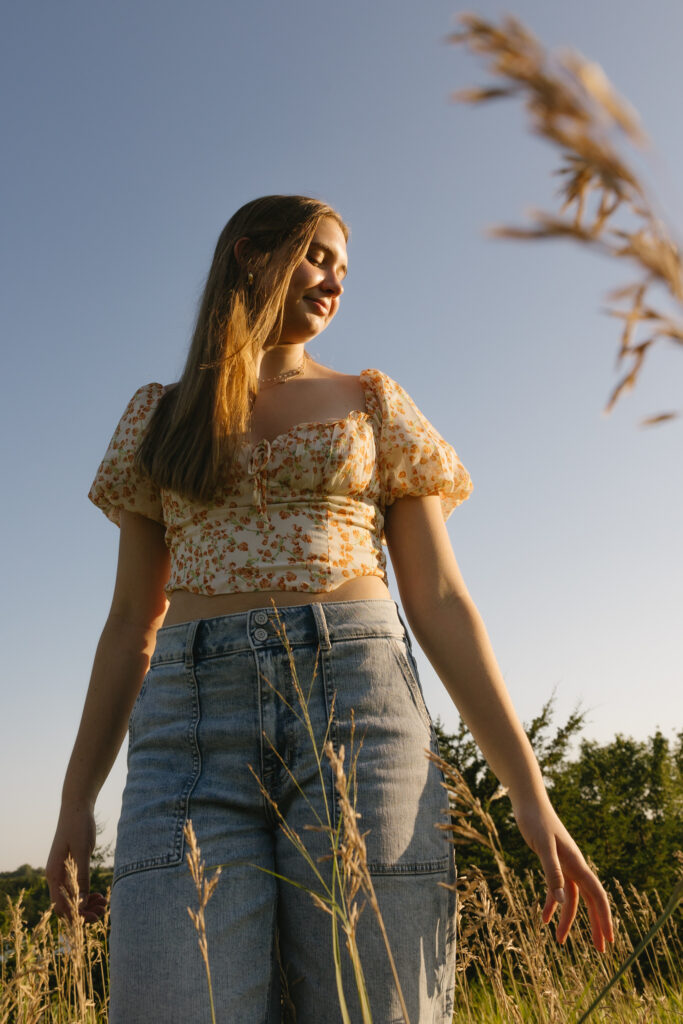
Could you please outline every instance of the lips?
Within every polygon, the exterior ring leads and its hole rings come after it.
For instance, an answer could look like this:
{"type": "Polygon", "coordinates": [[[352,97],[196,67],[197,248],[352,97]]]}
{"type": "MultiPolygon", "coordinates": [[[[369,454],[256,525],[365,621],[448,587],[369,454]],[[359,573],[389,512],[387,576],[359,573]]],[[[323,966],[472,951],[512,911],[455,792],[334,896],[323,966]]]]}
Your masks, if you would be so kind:
{"type": "Polygon", "coordinates": [[[311,303],[320,315],[327,316],[329,312],[329,305],[322,300],[317,299],[310,297],[306,297],[307,301],[311,303]]]}

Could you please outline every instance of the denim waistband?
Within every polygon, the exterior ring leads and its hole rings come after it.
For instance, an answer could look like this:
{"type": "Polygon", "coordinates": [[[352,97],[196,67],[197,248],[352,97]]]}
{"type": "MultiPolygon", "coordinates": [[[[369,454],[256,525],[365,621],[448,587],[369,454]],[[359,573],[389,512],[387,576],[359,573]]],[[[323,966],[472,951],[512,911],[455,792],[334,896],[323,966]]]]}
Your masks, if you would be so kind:
{"type": "Polygon", "coordinates": [[[302,605],[262,608],[163,627],[158,631],[156,647],[151,660],[152,665],[180,661],[190,665],[196,657],[210,657],[279,645],[283,642],[283,634],[292,648],[302,645],[317,644],[324,651],[336,642],[375,636],[391,636],[410,640],[396,602],[386,599],[357,601],[318,602],[302,605]]]}

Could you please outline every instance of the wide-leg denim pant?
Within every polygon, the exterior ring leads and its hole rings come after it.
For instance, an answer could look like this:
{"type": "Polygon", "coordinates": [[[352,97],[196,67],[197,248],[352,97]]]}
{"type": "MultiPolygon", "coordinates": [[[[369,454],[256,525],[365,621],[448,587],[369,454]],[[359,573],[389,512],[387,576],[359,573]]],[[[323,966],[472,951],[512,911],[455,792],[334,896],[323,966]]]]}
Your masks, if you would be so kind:
{"type": "MultiPolygon", "coordinates": [[[[333,875],[329,834],[318,826],[339,823],[340,804],[328,758],[322,756],[322,780],[293,676],[302,689],[319,753],[327,730],[335,751],[344,746],[348,770],[352,722],[360,749],[356,766],[358,823],[366,838],[368,863],[412,1024],[451,1024],[455,965],[455,863],[447,832],[435,826],[447,823],[448,803],[441,773],[424,751],[439,750],[405,627],[393,600],[369,600],[262,609],[164,627],[130,719],[128,773],[118,831],[111,908],[111,1024],[190,1024],[210,1021],[208,986],[195,929],[186,909],[198,906],[186,859],[185,823],[191,818],[207,868],[222,865],[222,873],[205,913],[216,1019],[223,1024],[268,1024],[293,1019],[302,1024],[338,1024],[341,1020],[334,972],[332,917],[317,906],[302,886],[324,895],[333,875]],[[286,836],[252,769],[287,822],[309,849],[315,871],[286,836]],[[294,1018],[280,1010],[284,978],[294,1018]]],[[[356,935],[375,1024],[404,1021],[379,927],[369,904],[364,907],[356,935]]],[[[349,959],[340,930],[344,987],[352,1021],[362,1020],[349,959]]]]}

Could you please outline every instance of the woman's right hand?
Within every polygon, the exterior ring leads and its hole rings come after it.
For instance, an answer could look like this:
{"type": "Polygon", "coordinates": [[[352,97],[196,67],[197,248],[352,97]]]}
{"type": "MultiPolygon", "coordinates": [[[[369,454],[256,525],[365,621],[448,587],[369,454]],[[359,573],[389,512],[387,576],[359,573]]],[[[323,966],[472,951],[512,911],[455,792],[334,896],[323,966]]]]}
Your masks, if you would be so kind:
{"type": "Polygon", "coordinates": [[[106,897],[99,893],[90,893],[90,858],[96,842],[96,829],[94,813],[90,807],[66,807],[62,805],[56,832],[46,866],[46,877],[55,911],[60,916],[70,916],[69,901],[62,890],[70,890],[66,869],[66,859],[70,854],[76,863],[79,898],[79,912],[86,921],[92,922],[102,917],[106,907],[106,897]]]}

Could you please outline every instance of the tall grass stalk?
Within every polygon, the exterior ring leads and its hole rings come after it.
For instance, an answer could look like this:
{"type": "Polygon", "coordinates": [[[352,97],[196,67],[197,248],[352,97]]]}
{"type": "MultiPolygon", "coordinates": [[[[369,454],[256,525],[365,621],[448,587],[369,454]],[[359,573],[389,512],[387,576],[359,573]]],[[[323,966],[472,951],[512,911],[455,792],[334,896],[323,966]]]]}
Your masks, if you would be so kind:
{"type": "Polygon", "coordinates": [[[579,1019],[578,1024],[583,1024],[612,988],[631,966],[673,915],[683,899],[683,879],[681,879],[674,888],[670,898],[663,912],[627,959],[600,992],[588,1009],[579,1019]]]}
{"type": "MultiPolygon", "coordinates": [[[[592,994],[612,984],[597,1006],[589,1007],[591,1024],[668,1024],[683,1019],[683,945],[674,915],[683,883],[679,883],[665,908],[655,898],[615,883],[611,891],[615,928],[614,948],[600,957],[589,943],[587,915],[581,914],[565,946],[559,948],[541,919],[541,903],[531,878],[522,881],[507,867],[506,886],[461,863],[459,873],[457,914],[458,948],[454,1024],[578,1024],[592,994]],[[523,946],[519,932],[526,930],[526,941],[523,946]],[[619,969],[631,957],[630,967],[619,969]]],[[[74,944],[74,935],[48,911],[29,929],[21,896],[9,903],[0,939],[0,1024],[65,1024],[107,1022],[107,919],[82,925],[80,950],[74,944]],[[80,971],[81,988],[76,981],[80,971]]],[[[479,805],[448,765],[441,762],[450,790],[458,788],[452,805],[456,823],[479,834],[486,843],[496,841],[494,830],[490,834],[478,815],[479,805]]],[[[341,966],[341,943],[337,942],[336,961],[341,966]]],[[[321,900],[322,908],[330,914],[330,904],[321,900]]]]}
{"type": "MultiPolygon", "coordinates": [[[[616,91],[600,66],[569,47],[555,54],[548,53],[528,28],[512,15],[504,16],[498,26],[474,14],[462,12],[458,17],[462,29],[449,35],[449,42],[467,45],[473,53],[489,57],[489,68],[498,79],[492,86],[461,89],[452,97],[460,102],[479,103],[509,97],[523,96],[533,133],[561,148],[565,163],[553,173],[564,176],[562,214],[574,205],[573,213],[566,217],[532,209],[535,227],[498,226],[488,229],[489,236],[520,240],[562,238],[588,245],[617,260],[629,259],[641,272],[641,279],[607,293],[611,300],[630,300],[630,308],[605,311],[624,322],[617,363],[630,366],[612,392],[604,411],[609,412],[620,397],[634,387],[647,355],[663,338],[683,349],[683,316],[674,317],[655,308],[647,293],[652,285],[662,286],[680,315],[683,311],[683,266],[679,244],[658,214],[643,185],[612,140],[611,134],[618,131],[631,143],[643,149],[650,143],[640,126],[638,114],[616,91]],[[589,193],[598,192],[599,201],[591,214],[589,193]],[[642,324],[648,336],[636,342],[635,334],[642,324]],[[613,225],[617,216],[626,214],[622,228],[613,225]]],[[[678,410],[648,416],[640,425],[660,423],[680,415],[678,410]]]]}
{"type": "Polygon", "coordinates": [[[264,797],[273,809],[283,832],[312,869],[320,888],[317,892],[279,874],[254,865],[283,881],[303,889],[311,896],[316,906],[330,915],[338,1001],[344,1024],[351,1023],[343,986],[339,927],[344,932],[364,1024],[372,1024],[372,1014],[357,942],[357,928],[365,902],[369,903],[379,925],[406,1024],[410,1022],[398,975],[368,865],[364,834],[360,832],[356,807],[356,763],[363,743],[355,744],[355,720],[351,714],[351,736],[348,773],[344,766],[345,750],[343,744],[337,754],[329,738],[334,712],[334,697],[322,743],[318,746],[309,711],[310,698],[317,671],[317,658],[308,692],[304,692],[284,625],[273,601],[278,633],[287,653],[292,682],[299,706],[294,708],[276,687],[267,680],[274,693],[305,726],[315,759],[325,808],[325,820],[322,819],[269,738],[264,738],[309,806],[317,824],[308,827],[326,833],[329,839],[332,862],[332,881],[329,885],[301,838],[285,819],[278,806],[251,765],[249,767],[264,797]],[[329,762],[333,772],[340,810],[338,822],[333,823],[324,777],[324,756],[329,762]],[[360,893],[366,898],[359,908],[358,899],[360,893]]]}
{"type": "MultiPolygon", "coordinates": [[[[353,898],[359,887],[364,892],[377,919],[382,935],[404,1018],[405,1024],[410,1024],[408,1014],[388,937],[368,867],[365,834],[361,834],[357,822],[358,815],[350,799],[350,785],[344,770],[344,748],[342,744],[338,755],[334,750],[333,746],[329,741],[324,749],[334,772],[336,788],[340,798],[341,815],[344,824],[343,837],[339,852],[343,867],[345,890],[353,898]]],[[[353,771],[353,790],[355,794],[355,761],[353,771]]]]}
{"type": "Polygon", "coordinates": [[[24,920],[23,891],[14,903],[7,901],[6,930],[0,936],[0,1024],[98,1024],[107,1020],[108,964],[107,936],[109,919],[108,902],[103,919],[90,923],[85,922],[79,912],[80,896],[75,862],[69,857],[66,863],[66,884],[63,891],[67,899],[68,915],[58,920],[51,909],[44,912],[33,927],[29,928],[24,920]]]}
{"type": "MultiPolygon", "coordinates": [[[[350,1024],[350,1016],[343,987],[341,949],[339,941],[339,927],[346,937],[346,945],[353,971],[354,979],[363,1017],[363,1024],[373,1024],[363,970],[357,947],[357,926],[361,911],[356,900],[357,888],[347,884],[342,858],[348,854],[349,846],[344,840],[345,821],[342,816],[334,827],[328,808],[328,823],[322,821],[308,798],[302,793],[318,823],[307,828],[326,832],[330,838],[330,846],[332,862],[332,881],[328,883],[304,842],[283,816],[277,803],[265,787],[253,767],[248,765],[263,795],[275,813],[282,831],[314,873],[319,886],[317,891],[279,873],[255,864],[256,868],[300,889],[311,897],[315,905],[331,916],[332,939],[338,1000],[344,1024],[350,1024]]],[[[316,757],[322,766],[322,753],[315,745],[315,738],[311,730],[316,757]]],[[[294,776],[290,773],[293,782],[299,788],[294,776]]],[[[272,741],[265,737],[273,750],[272,741]]],[[[283,764],[278,752],[274,751],[283,764]]]]}
{"type": "Polygon", "coordinates": [[[218,867],[211,878],[207,879],[205,873],[205,863],[201,858],[201,853],[191,820],[188,820],[184,828],[184,834],[189,848],[186,856],[190,871],[197,893],[199,905],[196,911],[188,907],[188,913],[198,933],[198,939],[200,951],[204,964],[208,985],[210,1008],[212,1024],[216,1024],[216,1019],[208,949],[208,942],[205,918],[205,910],[218,882],[222,869],[218,867]]]}
{"type": "Polygon", "coordinates": [[[537,894],[533,877],[522,880],[507,866],[493,820],[452,765],[430,752],[429,757],[443,770],[452,811],[452,823],[439,826],[451,832],[454,843],[478,841],[493,854],[498,877],[488,878],[477,868],[460,865],[457,918],[458,950],[455,1022],[513,1022],[517,1024],[579,1024],[590,1013],[597,1021],[667,1024],[683,1013],[683,950],[680,935],[672,920],[676,902],[680,902],[682,881],[662,914],[644,895],[632,890],[627,894],[617,883],[611,900],[615,926],[615,943],[605,954],[598,954],[589,942],[590,925],[583,907],[564,947],[554,942],[541,917],[542,900],[537,894]],[[658,944],[651,970],[634,979],[628,969],[650,941],[658,944]],[[634,949],[625,924],[627,918],[643,937],[634,949]],[[583,1017],[581,1011],[596,990],[600,993],[583,1017]]]}
{"type": "MultiPolygon", "coordinates": [[[[451,812],[450,824],[440,824],[454,842],[477,840],[493,854],[497,875],[488,878],[478,869],[460,864],[457,909],[458,949],[454,1024],[581,1024],[587,1020],[609,1024],[668,1024],[683,1017],[683,942],[674,916],[683,898],[683,878],[676,886],[667,904],[614,882],[611,898],[615,929],[615,945],[603,956],[589,944],[589,923],[584,908],[564,947],[557,946],[541,916],[541,904],[532,876],[522,880],[507,865],[493,820],[452,765],[429,751],[428,757],[444,771],[451,812]]],[[[107,1024],[107,952],[108,906],[104,919],[87,924],[80,915],[76,865],[68,863],[66,891],[70,913],[63,921],[46,911],[32,929],[26,926],[22,895],[9,905],[0,939],[0,1024],[107,1024]]],[[[304,694],[292,663],[299,706],[291,709],[307,723],[322,782],[325,759],[331,764],[340,810],[336,824],[326,798],[322,820],[312,806],[313,822],[308,828],[322,831],[328,836],[332,871],[329,882],[297,833],[290,827],[266,792],[282,829],[313,870],[318,886],[317,892],[300,884],[303,899],[311,899],[331,920],[337,995],[343,1024],[352,1024],[342,979],[343,933],[365,1024],[371,1024],[372,1017],[356,938],[362,912],[368,903],[380,923],[406,1024],[409,1020],[367,865],[365,843],[356,809],[356,767],[361,747],[352,718],[349,748],[335,751],[329,739],[331,715],[321,744],[317,747],[308,711],[309,694],[304,694]]],[[[189,864],[199,900],[198,910],[187,909],[196,929],[207,978],[212,1022],[216,1020],[204,910],[218,882],[219,871],[207,880],[197,838],[189,821],[186,830],[189,864]]]]}

